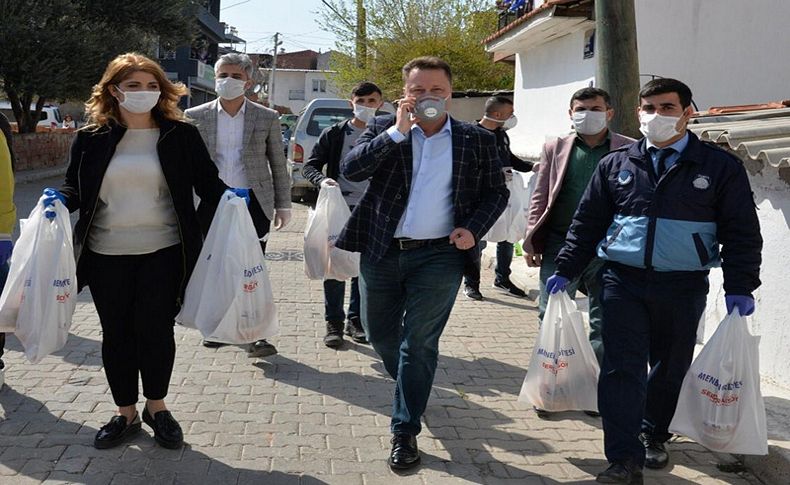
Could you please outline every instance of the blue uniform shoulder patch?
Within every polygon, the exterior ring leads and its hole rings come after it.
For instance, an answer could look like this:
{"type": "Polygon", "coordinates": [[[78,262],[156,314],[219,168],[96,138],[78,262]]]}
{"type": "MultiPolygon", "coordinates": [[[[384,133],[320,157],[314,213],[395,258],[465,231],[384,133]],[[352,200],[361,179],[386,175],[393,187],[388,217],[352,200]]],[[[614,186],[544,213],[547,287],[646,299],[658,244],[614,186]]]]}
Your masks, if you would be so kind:
{"type": "Polygon", "coordinates": [[[622,186],[627,185],[633,181],[634,175],[631,171],[627,170],[621,170],[618,175],[617,183],[622,186]]]}

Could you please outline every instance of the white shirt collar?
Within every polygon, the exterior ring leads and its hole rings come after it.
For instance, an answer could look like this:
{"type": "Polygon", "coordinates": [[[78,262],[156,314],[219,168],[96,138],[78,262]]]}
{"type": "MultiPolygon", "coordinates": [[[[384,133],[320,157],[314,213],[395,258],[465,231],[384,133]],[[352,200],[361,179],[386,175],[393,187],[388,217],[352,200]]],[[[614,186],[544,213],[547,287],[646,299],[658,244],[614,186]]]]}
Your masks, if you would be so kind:
{"type": "MultiPolygon", "coordinates": [[[[447,118],[445,123],[442,127],[437,133],[446,132],[452,135],[451,121],[451,117],[448,112],[447,118]]],[[[412,130],[417,129],[422,136],[425,136],[423,129],[417,124],[414,124],[411,128],[412,130]]]]}
{"type": "MultiPolygon", "coordinates": [[[[223,108],[221,103],[220,98],[217,98],[217,110],[218,114],[220,113],[224,113],[230,117],[235,117],[233,116],[232,116],[223,108]]],[[[245,95],[243,102],[239,111],[237,114],[237,116],[240,114],[244,114],[246,109],[247,99],[245,95]]]]}

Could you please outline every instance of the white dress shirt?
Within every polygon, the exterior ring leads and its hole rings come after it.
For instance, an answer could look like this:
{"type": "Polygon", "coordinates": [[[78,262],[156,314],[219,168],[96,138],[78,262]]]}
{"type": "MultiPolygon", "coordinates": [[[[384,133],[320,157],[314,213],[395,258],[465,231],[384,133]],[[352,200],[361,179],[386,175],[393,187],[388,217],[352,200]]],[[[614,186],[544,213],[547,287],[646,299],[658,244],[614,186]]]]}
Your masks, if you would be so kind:
{"type": "Polygon", "coordinates": [[[247,100],[245,99],[239,111],[233,116],[227,113],[218,99],[217,106],[216,163],[221,180],[228,186],[236,188],[250,188],[243,162],[243,148],[244,118],[247,100]]]}
{"type": "MultiPolygon", "coordinates": [[[[411,129],[412,151],[412,175],[411,186],[405,211],[395,231],[395,238],[434,239],[448,236],[454,230],[454,214],[452,178],[453,169],[452,148],[452,131],[449,115],[440,131],[427,138],[422,128],[415,124],[411,129]]],[[[399,143],[406,138],[394,125],[386,131],[394,141],[399,143]]]]}

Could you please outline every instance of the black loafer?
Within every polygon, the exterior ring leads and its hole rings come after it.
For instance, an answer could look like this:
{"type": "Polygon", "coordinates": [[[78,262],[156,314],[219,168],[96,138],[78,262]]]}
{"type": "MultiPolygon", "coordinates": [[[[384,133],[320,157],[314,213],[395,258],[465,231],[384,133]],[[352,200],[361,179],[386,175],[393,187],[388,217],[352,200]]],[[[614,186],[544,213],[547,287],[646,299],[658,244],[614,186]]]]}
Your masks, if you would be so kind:
{"type": "Polygon", "coordinates": [[[638,467],[626,462],[622,463],[612,463],[607,470],[598,474],[596,478],[596,482],[601,483],[635,485],[643,485],[644,482],[642,470],[638,467]]]}
{"type": "Polygon", "coordinates": [[[642,433],[640,439],[645,447],[645,467],[652,469],[663,469],[668,465],[669,455],[664,443],[653,440],[649,435],[642,433]]]}
{"type": "Polygon", "coordinates": [[[106,449],[118,446],[141,430],[141,422],[138,412],[131,423],[127,424],[127,418],[123,416],[115,416],[106,424],[100,428],[95,437],[94,443],[94,447],[98,449],[106,449]]]}
{"type": "Polygon", "coordinates": [[[264,339],[261,339],[249,345],[247,351],[248,357],[253,358],[259,358],[266,357],[277,354],[278,352],[275,346],[264,339]]]}
{"type": "Polygon", "coordinates": [[[416,436],[406,433],[395,433],[391,440],[392,448],[388,463],[391,469],[396,470],[403,470],[412,468],[416,466],[420,463],[420,455],[417,445],[416,436]]]}
{"type": "Polygon", "coordinates": [[[202,345],[207,348],[218,348],[223,347],[229,345],[225,343],[206,340],[202,340],[202,345]]]}
{"type": "Polygon", "coordinates": [[[153,429],[155,441],[162,447],[170,449],[179,449],[183,444],[183,433],[180,426],[169,411],[165,410],[157,412],[154,416],[151,416],[146,407],[142,414],[142,419],[147,425],[153,429]]]}

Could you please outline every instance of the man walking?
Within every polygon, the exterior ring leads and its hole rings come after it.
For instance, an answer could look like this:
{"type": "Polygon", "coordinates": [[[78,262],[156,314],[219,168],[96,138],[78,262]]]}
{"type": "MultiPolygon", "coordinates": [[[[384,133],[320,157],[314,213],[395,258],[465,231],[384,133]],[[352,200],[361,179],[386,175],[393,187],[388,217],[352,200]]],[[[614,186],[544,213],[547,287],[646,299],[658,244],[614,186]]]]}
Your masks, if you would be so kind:
{"type": "MultiPolygon", "coordinates": [[[[290,180],[287,169],[277,112],[245,99],[245,92],[252,84],[253,63],[246,54],[229,53],[220,57],[215,64],[216,80],[216,89],[219,99],[186,110],[185,114],[198,128],[217,167],[224,183],[230,187],[249,188],[249,210],[264,252],[272,219],[276,230],[283,228],[291,218],[290,180]]],[[[250,344],[248,351],[249,357],[264,357],[278,353],[276,348],[264,339],[250,344]]],[[[202,201],[198,209],[198,215],[204,234],[208,232],[214,210],[202,201]]],[[[224,344],[203,340],[206,347],[218,347],[224,344]]]]}
{"type": "MultiPolygon", "coordinates": [[[[539,320],[544,319],[548,298],[545,281],[555,272],[556,266],[554,261],[565,241],[565,237],[585,189],[601,158],[610,151],[630,143],[635,140],[610,131],[607,126],[614,113],[609,94],[600,88],[587,87],[577,91],[572,95],[568,113],[574,127],[574,133],[546,143],[543,148],[538,169],[535,188],[531,198],[527,229],[523,245],[527,264],[531,267],[540,267],[539,320]]],[[[580,286],[589,299],[590,341],[600,365],[603,357],[603,347],[601,335],[600,272],[602,261],[594,257],[580,274],[569,283],[567,290],[572,299],[580,286]]],[[[548,416],[548,411],[537,410],[539,417],[544,418],[548,416]]]]}
{"type": "MultiPolygon", "coordinates": [[[[533,167],[532,162],[524,161],[514,155],[510,149],[510,141],[506,131],[514,127],[517,123],[512,100],[503,96],[494,96],[487,99],[485,106],[485,114],[478,123],[482,127],[494,133],[507,182],[513,178],[512,169],[522,172],[531,172],[533,167]]],[[[525,297],[527,293],[510,281],[511,265],[514,251],[513,242],[503,241],[497,243],[494,288],[516,297],[525,297]]],[[[474,300],[482,300],[483,296],[480,291],[481,265],[482,250],[486,244],[483,240],[477,247],[474,256],[469,261],[465,270],[464,279],[464,295],[474,300]]]]}
{"type": "Polygon", "coordinates": [[[356,146],[343,160],[341,171],[351,181],[370,180],[370,185],[337,241],[337,248],[361,252],[360,281],[362,320],[368,339],[381,358],[387,371],[396,381],[391,428],[393,435],[389,466],[394,469],[406,469],[417,465],[420,459],[416,438],[421,429],[421,417],[427,404],[438,359],[438,341],[452,309],[462,278],[466,252],[476,245],[504,210],[508,196],[494,135],[478,126],[453,120],[445,110],[452,93],[451,66],[437,57],[419,57],[403,66],[404,98],[399,101],[396,115],[377,117],[370,123],[356,146]]]}
{"type": "Polygon", "coordinates": [[[682,382],[692,360],[697,326],[705,306],[709,268],[722,265],[727,310],[750,316],[756,306],[751,294],[759,285],[762,239],[747,174],[740,160],[712,144],[704,143],[685,128],[691,113],[691,89],[678,80],[662,78],[647,83],[640,92],[639,120],[644,139],[608,154],[598,165],[571,224],[566,241],[557,258],[557,272],[545,282],[547,290],[552,293],[568,288],[569,282],[582,273],[596,252],[605,261],[602,276],[603,341],[605,350],[599,385],[598,402],[603,421],[605,454],[611,466],[597,476],[598,483],[643,484],[642,467],[664,468],[670,459],[664,443],[672,436],[667,430],[674,413],[682,382]]]}
{"type": "MultiPolygon", "coordinates": [[[[352,212],[369,186],[369,180],[351,181],[340,173],[340,160],[350,152],[363,132],[367,123],[375,117],[377,111],[383,104],[382,92],[375,84],[368,82],[361,82],[352,89],[350,102],[354,113],[351,119],[345,120],[325,129],[313,149],[310,157],[303,169],[303,176],[317,187],[339,186],[346,202],[352,212]],[[322,172],[326,165],[326,175],[322,172]]],[[[344,323],[345,315],[343,309],[345,290],[345,282],[325,278],[324,283],[326,332],[324,343],[328,348],[339,348],[343,343],[344,323]]],[[[358,343],[367,343],[360,317],[360,299],[358,278],[351,278],[350,300],[345,328],[345,333],[358,343]]]]}

